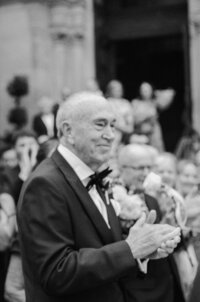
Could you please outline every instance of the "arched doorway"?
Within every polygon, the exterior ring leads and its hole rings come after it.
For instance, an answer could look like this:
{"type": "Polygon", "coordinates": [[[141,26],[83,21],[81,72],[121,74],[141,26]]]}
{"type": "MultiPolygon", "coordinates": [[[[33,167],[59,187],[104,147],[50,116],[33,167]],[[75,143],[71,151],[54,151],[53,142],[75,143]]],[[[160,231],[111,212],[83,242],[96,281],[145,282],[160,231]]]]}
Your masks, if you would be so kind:
{"type": "Polygon", "coordinates": [[[139,85],[144,81],[147,81],[153,84],[156,89],[165,89],[170,87],[174,89],[176,93],[173,103],[168,109],[160,113],[160,121],[163,131],[165,144],[167,151],[174,151],[178,140],[182,134],[185,125],[183,120],[184,112],[186,108],[184,99],[185,95],[185,85],[184,58],[183,43],[181,35],[171,36],[125,40],[116,42],[115,47],[116,62],[115,73],[116,78],[120,79],[124,85],[125,89],[125,97],[130,100],[137,97],[139,85]]]}

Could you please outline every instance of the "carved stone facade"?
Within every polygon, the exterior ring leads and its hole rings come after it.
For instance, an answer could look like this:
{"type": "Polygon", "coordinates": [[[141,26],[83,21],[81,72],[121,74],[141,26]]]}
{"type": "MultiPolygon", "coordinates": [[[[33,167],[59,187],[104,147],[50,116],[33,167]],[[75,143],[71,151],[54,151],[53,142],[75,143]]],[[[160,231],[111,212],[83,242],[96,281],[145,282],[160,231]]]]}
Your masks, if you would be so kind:
{"type": "Polygon", "coordinates": [[[84,1],[55,1],[52,5],[51,12],[51,26],[52,34],[56,36],[74,38],[83,38],[85,34],[86,16],[86,2],[84,1]]]}
{"type": "Polygon", "coordinates": [[[6,92],[6,86],[9,80],[15,75],[20,74],[27,75],[29,79],[30,89],[30,93],[24,101],[24,105],[28,108],[30,120],[37,109],[36,102],[40,96],[46,94],[51,96],[57,101],[59,101],[62,88],[67,86],[73,91],[84,89],[86,81],[91,77],[95,77],[93,18],[93,0],[72,0],[16,1],[9,0],[8,2],[0,1],[0,103],[0,135],[8,128],[6,115],[9,109],[13,104],[6,92]]]}
{"type": "MultiPolygon", "coordinates": [[[[28,76],[30,85],[30,93],[23,102],[28,109],[30,119],[37,109],[36,102],[41,95],[47,94],[59,101],[62,88],[67,85],[73,92],[84,88],[87,79],[95,76],[94,21],[93,3],[98,4],[100,8],[109,4],[113,12],[111,18],[105,27],[105,35],[97,40],[97,49],[100,44],[104,59],[99,64],[97,59],[98,73],[98,79],[106,83],[115,64],[112,46],[109,41],[111,34],[113,40],[140,38],[142,34],[150,37],[153,31],[154,36],[163,34],[163,26],[158,26],[165,24],[164,29],[166,35],[181,27],[176,24],[182,24],[182,13],[174,8],[170,9],[165,19],[159,11],[153,23],[148,12],[145,18],[140,17],[135,8],[131,9],[132,5],[138,6],[144,3],[144,9],[151,11],[152,4],[160,5],[177,4],[184,2],[183,0],[155,0],[151,1],[111,0],[34,0],[27,1],[22,0],[0,0],[0,136],[8,126],[7,113],[12,105],[12,101],[6,91],[6,85],[14,75],[22,74],[28,76]],[[122,10],[118,8],[116,3],[123,6],[127,13],[122,15],[122,10]]],[[[187,0],[190,38],[189,44],[190,50],[190,63],[191,89],[193,108],[192,112],[194,127],[200,131],[200,87],[199,83],[200,75],[200,0],[187,0]]],[[[96,20],[96,28],[100,24],[102,20],[96,20]]]]}
{"type": "Polygon", "coordinates": [[[193,122],[194,128],[198,130],[200,133],[200,1],[198,0],[188,0],[189,8],[189,18],[190,40],[190,56],[191,78],[191,86],[193,109],[192,111],[193,115],[193,122]]]}

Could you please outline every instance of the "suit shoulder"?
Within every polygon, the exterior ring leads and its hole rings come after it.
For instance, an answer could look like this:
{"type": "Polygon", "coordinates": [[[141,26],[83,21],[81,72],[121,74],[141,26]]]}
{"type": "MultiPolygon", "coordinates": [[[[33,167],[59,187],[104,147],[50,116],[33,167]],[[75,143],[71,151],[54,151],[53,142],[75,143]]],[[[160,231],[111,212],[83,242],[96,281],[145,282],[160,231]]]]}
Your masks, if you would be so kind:
{"type": "Polygon", "coordinates": [[[37,176],[45,177],[46,175],[50,176],[54,176],[56,172],[57,171],[58,171],[57,167],[54,162],[51,158],[46,158],[35,168],[31,175],[31,177],[39,177],[37,176]]]}
{"type": "Polygon", "coordinates": [[[60,179],[59,174],[60,174],[59,170],[52,160],[50,159],[52,158],[47,158],[49,159],[46,159],[39,164],[31,174],[28,179],[23,185],[22,189],[22,193],[26,190],[27,190],[28,187],[33,186],[33,184],[40,183],[48,183],[54,186],[56,186],[57,182],[61,180],[60,179]]]}
{"type": "Polygon", "coordinates": [[[64,178],[61,174],[59,170],[52,160],[50,158],[45,160],[33,171],[28,179],[23,185],[20,193],[18,205],[18,209],[20,209],[24,199],[27,199],[27,196],[40,196],[44,191],[46,195],[62,195],[63,189],[67,185],[64,178]]]}

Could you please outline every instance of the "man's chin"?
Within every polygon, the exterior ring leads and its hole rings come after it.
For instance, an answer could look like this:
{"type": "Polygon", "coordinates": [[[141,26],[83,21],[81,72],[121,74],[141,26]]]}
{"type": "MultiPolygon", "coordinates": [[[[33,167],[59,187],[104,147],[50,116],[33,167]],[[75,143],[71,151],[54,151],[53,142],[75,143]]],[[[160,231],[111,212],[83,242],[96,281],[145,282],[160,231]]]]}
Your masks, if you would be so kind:
{"type": "Polygon", "coordinates": [[[99,158],[96,158],[99,163],[102,164],[103,164],[109,161],[110,157],[110,152],[108,153],[102,154],[99,156],[97,157],[99,158]]]}

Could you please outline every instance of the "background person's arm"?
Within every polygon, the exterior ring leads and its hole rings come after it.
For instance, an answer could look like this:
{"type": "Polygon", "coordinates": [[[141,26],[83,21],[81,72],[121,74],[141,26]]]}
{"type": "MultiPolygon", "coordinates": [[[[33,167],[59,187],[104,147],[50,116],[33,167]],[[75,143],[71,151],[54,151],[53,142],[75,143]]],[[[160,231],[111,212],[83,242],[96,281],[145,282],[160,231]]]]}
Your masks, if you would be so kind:
{"type": "Polygon", "coordinates": [[[5,285],[5,292],[4,294],[6,301],[11,302],[24,302],[26,301],[25,294],[24,285],[24,281],[22,269],[21,257],[20,254],[15,253],[11,255],[10,261],[6,278],[5,285]]]}
{"type": "Polygon", "coordinates": [[[0,193],[0,251],[3,251],[10,247],[11,241],[14,235],[16,228],[16,214],[15,203],[13,198],[10,194],[6,193],[2,193],[1,195],[0,193]]]}

